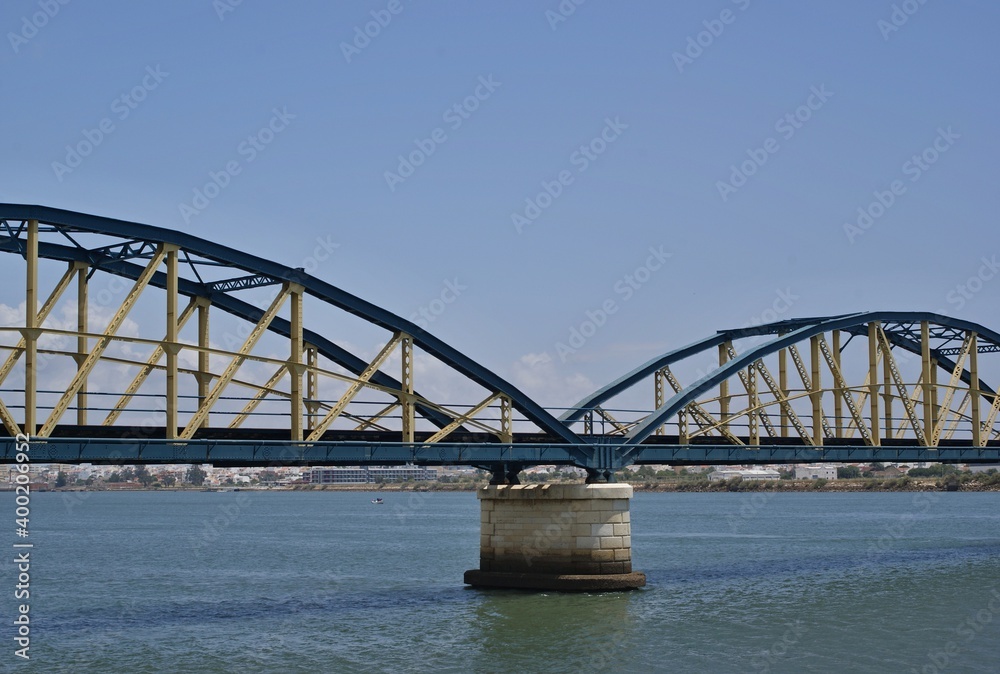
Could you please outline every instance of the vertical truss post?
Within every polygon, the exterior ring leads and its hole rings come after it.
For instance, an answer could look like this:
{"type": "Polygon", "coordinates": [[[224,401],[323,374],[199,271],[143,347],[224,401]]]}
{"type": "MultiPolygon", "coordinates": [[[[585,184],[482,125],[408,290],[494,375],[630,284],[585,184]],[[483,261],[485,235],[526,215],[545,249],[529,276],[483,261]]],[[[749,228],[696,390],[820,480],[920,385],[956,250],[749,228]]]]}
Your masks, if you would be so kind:
{"type": "Polygon", "coordinates": [[[981,408],[980,383],[978,369],[978,338],[976,332],[969,332],[970,346],[970,390],[972,431],[972,437],[973,447],[984,447],[981,423],[981,408]]]}
{"type": "Polygon", "coordinates": [[[500,394],[500,406],[501,428],[500,438],[501,442],[509,444],[513,442],[512,417],[512,400],[506,395],[500,394]]]}
{"type": "MultiPolygon", "coordinates": [[[[663,405],[665,400],[664,380],[665,378],[664,373],[661,368],[654,373],[654,410],[658,410],[663,405]]],[[[663,435],[665,431],[663,423],[656,428],[655,435],[663,435]]]]}
{"type": "Polygon", "coordinates": [[[868,328],[869,387],[870,417],[871,444],[876,447],[880,445],[880,420],[878,394],[878,330],[879,326],[878,322],[869,322],[868,328]]]}
{"type": "Polygon", "coordinates": [[[593,435],[593,411],[589,411],[585,413],[583,418],[584,424],[584,435],[593,435]]]}
{"type": "Polygon", "coordinates": [[[178,428],[178,354],[180,347],[178,341],[178,308],[177,304],[179,279],[178,274],[178,247],[171,245],[165,245],[167,270],[166,299],[166,335],[162,347],[166,357],[166,412],[165,435],[166,439],[175,439],[178,428]]]}
{"type": "MultiPolygon", "coordinates": [[[[778,352],[779,366],[779,387],[786,397],[788,393],[787,358],[787,349],[783,348],[778,352]]],[[[788,437],[788,427],[789,417],[786,409],[782,406],[780,413],[780,437],[788,437]]]]}
{"type": "Polygon", "coordinates": [[[934,416],[932,396],[931,353],[930,348],[929,321],[921,321],[921,328],[922,385],[923,431],[923,439],[925,446],[931,446],[931,435],[934,424],[933,418],[934,416]]]}
{"type": "Polygon", "coordinates": [[[414,440],[415,410],[413,396],[414,391],[413,372],[413,338],[409,335],[403,334],[400,341],[401,351],[401,376],[402,390],[401,394],[402,428],[402,441],[411,444],[414,440]]]}
{"type": "MultiPolygon", "coordinates": [[[[723,379],[720,383],[720,396],[719,400],[720,410],[721,432],[724,434],[729,431],[728,423],[729,415],[729,405],[730,401],[729,394],[729,384],[728,379],[723,379]]],[[[728,350],[733,347],[728,341],[718,346],[719,354],[719,367],[722,368],[726,363],[728,359],[728,350]]]]}
{"type": "MultiPolygon", "coordinates": [[[[843,397],[845,389],[841,388],[842,381],[838,377],[834,377],[834,420],[835,438],[843,438],[843,425],[842,421],[843,413],[843,397]]],[[[842,372],[841,365],[841,355],[840,334],[840,330],[833,330],[831,336],[831,345],[833,361],[835,365],[835,369],[842,372]]]]}
{"type": "Polygon", "coordinates": [[[812,404],[813,428],[813,446],[823,446],[823,426],[822,397],[820,359],[820,348],[819,335],[815,335],[810,338],[811,364],[811,389],[810,396],[812,404]]]}
{"type": "Polygon", "coordinates": [[[30,220],[28,224],[26,255],[26,286],[25,359],[24,410],[24,432],[29,435],[34,435],[37,427],[36,412],[37,368],[37,339],[39,335],[39,328],[37,318],[38,247],[38,220],[30,220]]]}
{"type": "Polygon", "coordinates": [[[758,405],[757,383],[756,369],[753,362],[747,369],[747,386],[748,400],[749,444],[752,446],[759,446],[759,434],[758,413],[756,409],[758,405]]]}
{"type": "MultiPolygon", "coordinates": [[[[198,310],[198,343],[199,347],[198,360],[198,371],[196,376],[198,395],[198,408],[202,407],[209,394],[212,376],[210,370],[210,354],[208,350],[210,346],[210,312],[211,303],[208,298],[199,297],[197,302],[198,310]]],[[[209,416],[206,416],[200,427],[205,428],[209,427],[209,416]]]]}
{"type": "Polygon", "coordinates": [[[290,402],[291,408],[291,440],[300,442],[303,438],[303,406],[302,375],[305,368],[302,362],[303,348],[303,320],[302,311],[303,287],[298,284],[291,284],[290,288],[291,324],[290,356],[287,368],[291,378],[290,390],[291,396],[290,402]]]}
{"type": "MultiPolygon", "coordinates": [[[[74,262],[70,264],[70,270],[75,270],[77,278],[77,351],[75,359],[78,370],[82,366],[89,350],[88,338],[84,334],[88,332],[88,267],[85,263],[74,262]]],[[[77,395],[77,425],[86,427],[88,420],[87,408],[88,406],[87,383],[85,378],[77,395]]]]}
{"type": "MultiPolygon", "coordinates": [[[[883,395],[885,422],[884,437],[889,438],[893,437],[893,405],[892,382],[892,365],[889,354],[883,345],[883,383],[884,381],[883,395]]],[[[880,332],[880,326],[876,328],[876,332],[880,332]]]]}
{"type": "Polygon", "coordinates": [[[305,345],[307,370],[306,375],[306,413],[307,415],[306,426],[311,432],[318,409],[318,350],[314,345],[308,344],[305,345]]]}
{"type": "Polygon", "coordinates": [[[679,410],[677,415],[678,431],[678,443],[682,445],[688,444],[689,440],[688,421],[688,411],[686,406],[679,410]]]}

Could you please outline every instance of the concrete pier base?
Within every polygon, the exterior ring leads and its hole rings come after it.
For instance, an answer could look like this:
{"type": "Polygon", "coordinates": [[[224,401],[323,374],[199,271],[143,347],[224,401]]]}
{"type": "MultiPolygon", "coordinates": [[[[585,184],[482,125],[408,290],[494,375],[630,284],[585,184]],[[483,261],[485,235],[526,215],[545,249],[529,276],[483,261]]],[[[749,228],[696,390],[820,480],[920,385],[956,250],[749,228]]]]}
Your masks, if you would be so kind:
{"type": "Polygon", "coordinates": [[[491,485],[476,492],[481,504],[480,569],[466,571],[464,581],[472,586],[567,591],[604,591],[634,589],[645,585],[645,574],[632,571],[629,501],[634,491],[628,484],[575,484],[571,485],[491,485]]]}

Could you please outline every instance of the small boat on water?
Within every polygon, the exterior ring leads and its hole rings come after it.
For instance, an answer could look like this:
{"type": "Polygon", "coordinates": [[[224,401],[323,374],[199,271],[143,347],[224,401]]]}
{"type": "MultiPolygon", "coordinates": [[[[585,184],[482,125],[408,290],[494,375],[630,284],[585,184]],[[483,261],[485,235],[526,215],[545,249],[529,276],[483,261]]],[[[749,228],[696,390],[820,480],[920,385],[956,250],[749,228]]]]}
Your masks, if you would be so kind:
{"type": "Polygon", "coordinates": [[[371,503],[374,504],[383,504],[383,499],[380,497],[372,499],[371,498],[371,503]]]}

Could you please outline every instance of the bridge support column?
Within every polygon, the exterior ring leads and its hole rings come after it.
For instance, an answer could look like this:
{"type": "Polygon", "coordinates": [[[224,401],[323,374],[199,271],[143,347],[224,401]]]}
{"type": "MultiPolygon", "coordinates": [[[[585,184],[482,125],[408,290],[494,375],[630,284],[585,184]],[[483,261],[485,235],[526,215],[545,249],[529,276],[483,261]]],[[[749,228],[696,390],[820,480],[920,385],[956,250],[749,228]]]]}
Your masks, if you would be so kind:
{"type": "Polygon", "coordinates": [[[629,484],[575,484],[571,485],[492,485],[480,489],[477,494],[481,504],[481,530],[480,569],[467,571],[464,578],[466,584],[481,587],[566,591],[609,591],[634,589],[645,585],[645,574],[632,571],[629,501],[634,490],[629,484]]]}

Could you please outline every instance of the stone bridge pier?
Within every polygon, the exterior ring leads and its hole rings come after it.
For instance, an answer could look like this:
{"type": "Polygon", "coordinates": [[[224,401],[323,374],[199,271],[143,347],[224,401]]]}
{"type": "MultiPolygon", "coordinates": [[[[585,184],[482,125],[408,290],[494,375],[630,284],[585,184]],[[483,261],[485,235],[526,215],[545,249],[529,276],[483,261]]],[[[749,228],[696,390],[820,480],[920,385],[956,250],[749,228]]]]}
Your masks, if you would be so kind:
{"type": "Polygon", "coordinates": [[[612,483],[561,485],[489,485],[476,492],[481,504],[480,568],[465,572],[464,583],[477,587],[510,588],[565,591],[605,591],[634,589],[645,585],[645,574],[632,570],[629,502],[633,493],[632,485],[612,483]]]}

